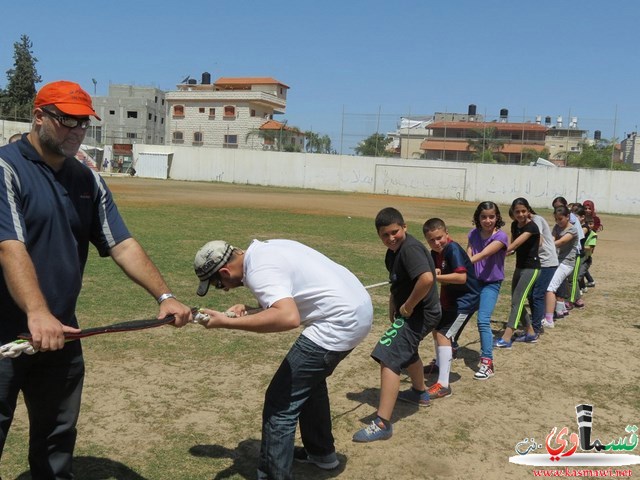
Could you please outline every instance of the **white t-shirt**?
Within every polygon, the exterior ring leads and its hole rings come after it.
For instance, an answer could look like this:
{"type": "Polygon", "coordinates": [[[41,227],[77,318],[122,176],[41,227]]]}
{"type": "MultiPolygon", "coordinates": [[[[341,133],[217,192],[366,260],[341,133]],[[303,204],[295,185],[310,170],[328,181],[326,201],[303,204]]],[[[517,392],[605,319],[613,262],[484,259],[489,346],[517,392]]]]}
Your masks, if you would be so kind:
{"type": "Polygon", "coordinates": [[[536,214],[532,216],[532,220],[538,227],[540,231],[542,242],[539,248],[539,255],[541,267],[557,267],[559,263],[555,244],[555,240],[552,234],[551,229],[547,221],[541,216],[536,214]]]}
{"type": "Polygon", "coordinates": [[[361,283],[349,270],[320,253],[296,241],[278,239],[265,241],[254,240],[245,252],[243,284],[252,291],[262,308],[269,308],[276,302],[284,298],[293,298],[297,306],[304,329],[302,334],[318,345],[332,351],[346,351],[352,349],[362,341],[370,331],[373,318],[373,308],[370,296],[361,283]]]}

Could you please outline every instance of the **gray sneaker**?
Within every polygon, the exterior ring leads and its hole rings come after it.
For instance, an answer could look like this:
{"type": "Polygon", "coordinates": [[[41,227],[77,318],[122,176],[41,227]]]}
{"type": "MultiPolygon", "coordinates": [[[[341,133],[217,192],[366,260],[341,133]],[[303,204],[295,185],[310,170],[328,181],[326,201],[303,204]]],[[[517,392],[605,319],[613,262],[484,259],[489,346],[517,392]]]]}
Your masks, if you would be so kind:
{"type": "Polygon", "coordinates": [[[381,440],[386,440],[390,438],[393,433],[393,429],[391,425],[387,428],[382,428],[374,419],[369,425],[362,429],[356,432],[353,436],[352,440],[355,442],[365,443],[370,442],[381,440]]]}
{"type": "Polygon", "coordinates": [[[420,393],[412,388],[398,393],[398,399],[405,402],[424,407],[430,406],[430,397],[428,391],[426,390],[420,393]]]}
{"type": "Polygon", "coordinates": [[[337,468],[339,465],[339,461],[336,456],[335,452],[327,455],[319,456],[308,454],[304,447],[294,447],[294,460],[300,463],[305,463],[312,464],[324,470],[331,470],[337,468]]]}

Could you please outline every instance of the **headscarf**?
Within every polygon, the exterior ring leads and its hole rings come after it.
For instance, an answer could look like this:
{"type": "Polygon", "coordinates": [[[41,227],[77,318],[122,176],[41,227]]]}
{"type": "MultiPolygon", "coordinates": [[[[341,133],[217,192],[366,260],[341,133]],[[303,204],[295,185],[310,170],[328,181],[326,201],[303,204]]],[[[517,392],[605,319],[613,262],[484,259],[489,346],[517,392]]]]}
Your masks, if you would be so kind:
{"type": "Polygon", "coordinates": [[[599,217],[596,214],[595,205],[593,201],[591,200],[585,200],[583,203],[583,207],[587,207],[587,206],[591,208],[591,215],[593,219],[594,225],[594,230],[597,232],[602,230],[603,226],[601,222],[599,217]]]}

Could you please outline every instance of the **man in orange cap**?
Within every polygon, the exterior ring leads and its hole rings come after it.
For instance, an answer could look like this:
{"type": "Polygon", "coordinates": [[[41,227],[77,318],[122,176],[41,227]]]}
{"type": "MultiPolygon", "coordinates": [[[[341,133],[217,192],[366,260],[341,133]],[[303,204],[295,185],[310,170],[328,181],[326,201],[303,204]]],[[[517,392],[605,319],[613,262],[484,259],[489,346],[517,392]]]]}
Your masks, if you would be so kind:
{"type": "Polygon", "coordinates": [[[4,445],[14,413],[18,394],[22,391],[30,420],[29,459],[32,479],[72,479],[72,461],[84,374],[84,364],[80,341],[65,343],[65,332],[78,332],[75,310],[90,243],[94,245],[101,256],[110,256],[126,274],[150,293],[160,303],[158,318],[175,315],[175,326],[184,326],[191,318],[190,309],[177,300],[144,250],[128,231],[107,186],[100,176],[75,159],[92,117],[98,118],[92,106],[91,97],[75,82],[59,81],[45,85],[36,96],[31,130],[18,141],[0,148],[0,250],[0,344],[11,342],[21,333],[30,332],[34,349],[42,353],[0,360],[0,454],[4,445]]]}

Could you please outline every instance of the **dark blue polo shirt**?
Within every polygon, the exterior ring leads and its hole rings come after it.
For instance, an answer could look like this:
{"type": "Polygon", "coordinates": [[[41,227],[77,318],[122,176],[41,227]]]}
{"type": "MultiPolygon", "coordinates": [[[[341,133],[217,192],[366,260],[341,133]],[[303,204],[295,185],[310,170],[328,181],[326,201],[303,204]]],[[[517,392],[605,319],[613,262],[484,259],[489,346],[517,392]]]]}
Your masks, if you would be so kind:
{"type": "MultiPolygon", "coordinates": [[[[0,242],[7,240],[17,240],[24,243],[34,264],[41,289],[53,314],[64,324],[78,326],[75,314],[76,302],[82,286],[82,277],[88,254],[89,242],[94,245],[101,256],[108,256],[110,248],[131,236],[113,201],[111,193],[100,176],[74,158],[67,158],[59,171],[55,172],[43,161],[24,135],[21,140],[0,148],[0,242]]],[[[28,331],[26,317],[11,298],[3,275],[0,275],[0,340],[4,343],[14,340],[18,334],[28,331]]]]}
{"type": "Polygon", "coordinates": [[[439,253],[432,250],[431,252],[436,268],[440,269],[442,274],[459,273],[466,273],[467,279],[465,284],[449,284],[441,285],[441,290],[440,299],[443,310],[448,311],[456,311],[459,313],[470,313],[476,311],[479,305],[480,285],[475,274],[475,269],[464,249],[457,242],[451,241],[444,246],[443,252],[439,253]]]}

